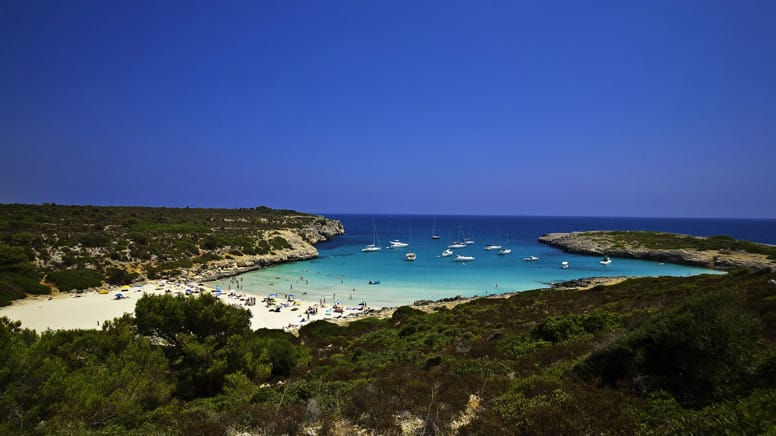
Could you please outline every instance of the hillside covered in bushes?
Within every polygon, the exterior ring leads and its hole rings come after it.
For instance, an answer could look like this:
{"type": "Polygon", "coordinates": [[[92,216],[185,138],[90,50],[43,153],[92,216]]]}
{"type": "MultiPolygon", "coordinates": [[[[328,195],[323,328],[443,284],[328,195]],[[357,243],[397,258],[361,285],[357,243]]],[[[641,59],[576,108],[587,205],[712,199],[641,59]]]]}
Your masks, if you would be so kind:
{"type": "Polygon", "coordinates": [[[214,209],[80,206],[0,204],[0,306],[27,293],[47,294],[53,287],[63,291],[96,287],[102,284],[126,284],[137,279],[175,277],[187,272],[212,276],[239,272],[245,269],[283,261],[313,257],[318,254],[312,245],[345,231],[340,223],[324,217],[287,210],[275,210],[264,207],[249,209],[214,209]]]}
{"type": "Polygon", "coordinates": [[[193,299],[149,295],[138,302],[135,314],[108,323],[98,331],[50,331],[38,334],[6,319],[0,323],[0,411],[0,434],[83,434],[352,434],[365,430],[369,434],[772,434],[776,427],[776,273],[739,270],[732,273],[681,278],[640,278],[588,290],[548,289],[518,293],[507,298],[484,298],[427,313],[411,307],[398,308],[388,319],[366,318],[341,326],[318,320],[300,329],[297,336],[277,330],[250,331],[248,311],[220,304],[208,295],[193,299]]]}

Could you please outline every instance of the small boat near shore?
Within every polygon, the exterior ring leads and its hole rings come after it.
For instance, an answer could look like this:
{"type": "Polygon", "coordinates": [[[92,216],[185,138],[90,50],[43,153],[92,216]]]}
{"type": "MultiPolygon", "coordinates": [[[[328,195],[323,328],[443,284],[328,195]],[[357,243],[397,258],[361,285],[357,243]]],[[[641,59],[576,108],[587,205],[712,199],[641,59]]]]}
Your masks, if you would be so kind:
{"type": "Polygon", "coordinates": [[[412,252],[408,253],[406,253],[405,257],[405,261],[415,261],[417,256],[416,257],[416,253],[412,252]]]}
{"type": "Polygon", "coordinates": [[[403,248],[408,246],[410,244],[401,241],[399,240],[394,240],[389,242],[389,244],[388,248],[392,249],[397,248],[403,248]]]}
{"type": "Polygon", "coordinates": [[[484,249],[489,251],[498,250],[502,248],[502,246],[498,244],[489,244],[485,245],[484,249]]]}
{"type": "Polygon", "coordinates": [[[537,261],[541,258],[534,256],[523,257],[523,261],[537,261]]]}
{"type": "Polygon", "coordinates": [[[610,257],[608,256],[604,256],[604,257],[600,262],[600,264],[604,265],[608,265],[612,263],[612,261],[610,257]]]}
{"type": "Polygon", "coordinates": [[[441,255],[443,257],[447,257],[452,255],[453,253],[453,251],[449,248],[448,248],[444,250],[441,255]]]}
{"type": "Polygon", "coordinates": [[[509,248],[501,248],[498,250],[498,254],[501,255],[507,255],[511,253],[513,251],[509,248]]]}
{"type": "Polygon", "coordinates": [[[568,269],[569,265],[569,262],[567,261],[562,261],[561,264],[561,269],[568,269]]]}
{"type": "Polygon", "coordinates": [[[367,283],[370,285],[377,285],[381,283],[381,281],[379,280],[371,280],[367,283]]]}
{"type": "Polygon", "coordinates": [[[453,259],[457,262],[466,262],[475,260],[475,257],[471,256],[469,256],[457,255],[455,259],[453,259]]]}

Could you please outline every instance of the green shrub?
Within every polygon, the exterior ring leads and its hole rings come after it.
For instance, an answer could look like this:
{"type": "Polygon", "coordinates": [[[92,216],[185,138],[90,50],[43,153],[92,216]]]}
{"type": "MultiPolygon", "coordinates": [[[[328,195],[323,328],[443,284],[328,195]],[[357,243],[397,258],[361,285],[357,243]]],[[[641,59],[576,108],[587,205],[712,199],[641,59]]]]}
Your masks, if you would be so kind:
{"type": "Polygon", "coordinates": [[[46,294],[50,293],[50,288],[40,284],[40,275],[33,264],[29,261],[29,257],[24,249],[25,248],[0,244],[0,306],[8,305],[11,300],[16,299],[23,298],[26,293],[39,294],[46,294]]]}
{"type": "Polygon", "coordinates": [[[218,242],[217,238],[212,235],[209,235],[204,238],[204,240],[202,244],[202,248],[208,250],[215,250],[220,247],[219,246],[219,242],[218,242]]]}
{"type": "Polygon", "coordinates": [[[107,246],[110,242],[109,236],[102,232],[90,232],[84,234],[80,236],[79,241],[83,247],[100,247],[107,246]]]}
{"type": "Polygon", "coordinates": [[[102,275],[97,271],[90,269],[69,269],[53,272],[48,274],[48,280],[54,282],[59,290],[65,292],[76,289],[84,289],[101,286],[102,282],[102,275]]]}
{"type": "Polygon", "coordinates": [[[292,247],[288,242],[287,240],[280,236],[275,236],[270,240],[270,244],[271,250],[275,251],[276,250],[291,249],[292,247]]]}
{"type": "Polygon", "coordinates": [[[705,405],[714,400],[727,398],[741,391],[756,369],[752,363],[757,342],[761,334],[761,323],[745,309],[743,296],[740,292],[723,290],[692,298],[680,307],[667,313],[657,316],[643,327],[604,349],[593,354],[577,368],[577,372],[598,381],[603,386],[625,385],[638,392],[662,389],[672,394],[680,404],[696,407],[705,405]]]}
{"type": "Polygon", "coordinates": [[[536,339],[557,343],[578,337],[585,334],[590,334],[615,328],[619,325],[619,316],[615,314],[599,310],[590,313],[563,315],[565,316],[552,316],[545,319],[534,328],[531,335],[536,339]]]}
{"type": "Polygon", "coordinates": [[[124,269],[120,268],[112,267],[106,268],[106,281],[113,285],[124,285],[130,283],[138,277],[137,273],[131,273],[124,269]]]}
{"type": "Polygon", "coordinates": [[[415,316],[421,316],[426,313],[422,311],[408,306],[401,306],[394,311],[391,318],[393,322],[401,321],[405,321],[415,316]]]}

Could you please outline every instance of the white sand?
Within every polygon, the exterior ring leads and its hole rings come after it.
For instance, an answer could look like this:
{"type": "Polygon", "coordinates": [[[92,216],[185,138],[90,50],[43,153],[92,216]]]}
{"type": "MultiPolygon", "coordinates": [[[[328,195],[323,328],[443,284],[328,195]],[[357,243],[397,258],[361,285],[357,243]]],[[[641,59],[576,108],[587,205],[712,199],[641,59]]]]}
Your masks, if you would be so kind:
{"type": "MultiPolygon", "coordinates": [[[[196,290],[199,286],[154,281],[130,288],[124,287],[106,288],[109,294],[100,294],[95,291],[88,291],[81,294],[65,293],[54,296],[36,296],[14,301],[11,306],[0,307],[0,317],[5,317],[22,322],[22,327],[36,330],[40,332],[49,329],[99,329],[105,320],[113,319],[127,313],[134,314],[135,304],[145,294],[184,293],[186,289],[196,290]],[[126,298],[116,299],[118,293],[126,298]]],[[[262,301],[263,296],[252,294],[239,294],[235,291],[229,296],[230,291],[224,291],[219,298],[222,302],[249,309],[252,313],[251,326],[254,330],[259,328],[282,329],[293,329],[315,320],[356,316],[363,313],[355,308],[346,308],[342,314],[334,312],[330,304],[318,309],[318,314],[307,317],[305,310],[309,307],[319,304],[298,300],[299,304],[281,308],[280,312],[271,312],[262,301]],[[246,306],[240,297],[256,297],[256,305],[246,306]]]]}

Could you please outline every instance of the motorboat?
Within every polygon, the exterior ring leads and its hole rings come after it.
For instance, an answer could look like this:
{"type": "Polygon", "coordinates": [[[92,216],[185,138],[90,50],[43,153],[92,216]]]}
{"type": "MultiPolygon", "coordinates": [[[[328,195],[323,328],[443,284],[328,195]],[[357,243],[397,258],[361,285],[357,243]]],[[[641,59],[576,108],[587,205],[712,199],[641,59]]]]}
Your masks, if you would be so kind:
{"type": "Polygon", "coordinates": [[[568,261],[562,261],[561,264],[561,269],[568,269],[569,265],[568,261]]]}
{"type": "Polygon", "coordinates": [[[436,240],[441,238],[440,235],[436,234],[433,234],[431,237],[431,238],[436,240]]]}
{"type": "MultiPolygon", "coordinates": [[[[511,253],[512,251],[510,248],[499,245],[498,252],[499,255],[507,255],[511,253]]],[[[509,246],[509,239],[510,239],[508,234],[508,244],[509,246]]]]}
{"type": "Polygon", "coordinates": [[[367,283],[370,285],[377,285],[381,283],[380,280],[371,280],[367,283]]]}
{"type": "Polygon", "coordinates": [[[415,261],[416,259],[416,253],[412,252],[408,253],[406,253],[405,257],[405,261],[415,261]]]}
{"type": "Polygon", "coordinates": [[[541,258],[534,256],[529,256],[522,259],[525,261],[537,261],[541,258]]]}
{"type": "Polygon", "coordinates": [[[390,249],[397,248],[403,248],[408,246],[410,244],[401,241],[399,240],[392,240],[394,241],[390,241],[389,244],[388,248],[392,248],[390,249]]]}
{"type": "Polygon", "coordinates": [[[443,251],[441,255],[443,257],[447,257],[453,254],[453,252],[452,250],[448,248],[443,251]]]}
{"type": "Polygon", "coordinates": [[[612,261],[610,257],[608,256],[604,256],[604,257],[600,262],[600,264],[604,265],[608,265],[612,263],[612,261]]]}
{"type": "Polygon", "coordinates": [[[472,261],[476,259],[472,256],[469,256],[457,255],[454,260],[458,262],[463,262],[472,261]]]}
{"type": "Polygon", "coordinates": [[[498,250],[502,248],[502,246],[497,244],[486,244],[484,248],[489,251],[498,250]]]}

